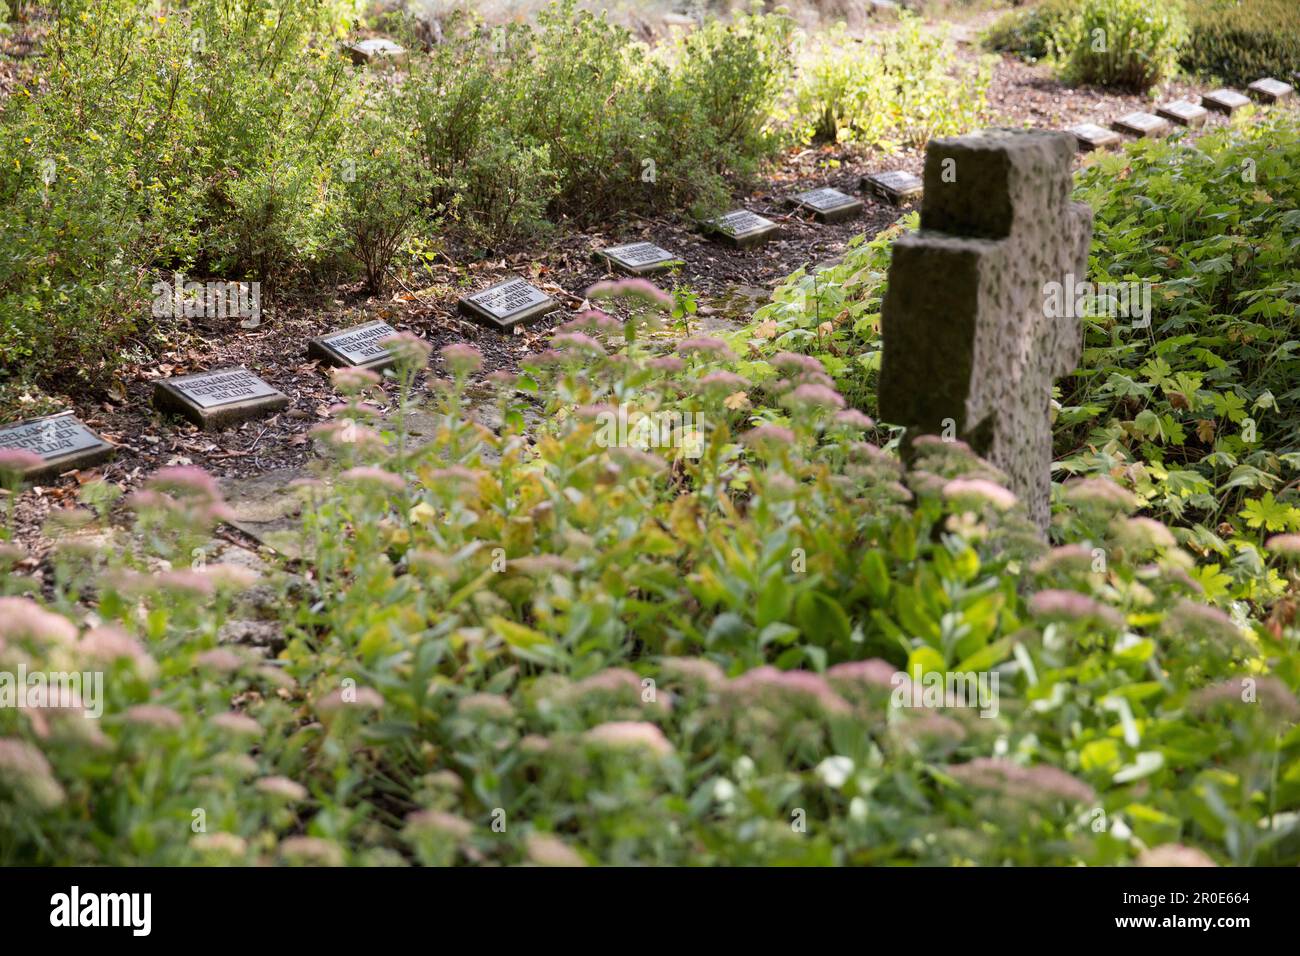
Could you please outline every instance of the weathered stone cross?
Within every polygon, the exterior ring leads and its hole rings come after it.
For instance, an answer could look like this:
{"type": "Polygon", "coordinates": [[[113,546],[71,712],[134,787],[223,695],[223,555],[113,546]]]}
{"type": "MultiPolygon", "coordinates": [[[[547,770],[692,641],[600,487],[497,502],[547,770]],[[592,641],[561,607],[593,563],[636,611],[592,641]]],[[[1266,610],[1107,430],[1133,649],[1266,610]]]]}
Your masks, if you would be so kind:
{"type": "Polygon", "coordinates": [[[1070,134],[1044,131],[993,130],[931,142],[927,149],[920,231],[896,240],[882,316],[883,355],[878,397],[882,419],[906,426],[905,458],[916,435],[952,434],[1002,470],[1040,528],[1050,519],[1050,466],[1052,455],[1050,400],[1052,381],[1076,368],[1081,355],[1081,331],[1076,312],[1066,308],[1066,318],[1047,314],[1045,285],[1073,274],[1077,282],[1084,281],[1092,229],[1092,210],[1070,201],[1075,140],[1070,134]]]}

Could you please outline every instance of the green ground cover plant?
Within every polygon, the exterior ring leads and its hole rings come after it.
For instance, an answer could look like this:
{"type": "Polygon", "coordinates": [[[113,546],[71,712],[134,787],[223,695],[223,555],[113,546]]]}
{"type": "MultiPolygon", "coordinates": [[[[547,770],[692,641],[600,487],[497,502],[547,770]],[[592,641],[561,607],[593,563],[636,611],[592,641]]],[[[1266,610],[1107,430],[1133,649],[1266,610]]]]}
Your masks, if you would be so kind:
{"type": "MultiPolygon", "coordinates": [[[[1296,170],[1300,155],[1295,120],[1240,124],[1208,135],[1195,145],[1175,141],[1144,144],[1090,164],[1080,176],[1078,197],[1091,203],[1097,215],[1089,278],[1095,282],[1151,282],[1153,311],[1150,328],[1132,328],[1138,319],[1086,317],[1083,366],[1060,384],[1055,440],[1061,475],[1115,476],[1154,514],[1175,527],[1180,538],[1205,559],[1197,574],[1211,596],[1273,602],[1285,589],[1285,580],[1266,567],[1263,545],[1269,535],[1296,530],[1293,488],[1297,443],[1294,377],[1297,217],[1296,170]]],[[[880,352],[879,311],[888,266],[889,234],[853,249],[842,263],[814,274],[796,273],[742,335],[755,355],[793,349],[819,358],[853,406],[872,414],[880,352]]],[[[915,228],[914,217],[899,228],[915,228]]]]}
{"type": "MultiPolygon", "coordinates": [[[[885,436],[833,388],[832,367],[796,350],[738,357],[724,341],[696,335],[675,343],[653,332],[674,301],[639,280],[592,290],[641,303],[626,324],[595,310],[568,323],[520,377],[496,376],[501,428],[487,429],[464,414],[465,385],[482,360],[469,345],[447,346],[433,441],[414,447],[399,417],[386,434],[369,424],[370,372],[336,373],[347,402],[317,433],[335,451],[320,480],[304,482],[303,565],[263,574],[195,560],[224,508],[209,477],[190,468],[162,470],[136,498],[138,554],[84,536],[110,502],[88,485],[81,529],[58,551],[54,600],[7,596],[2,659],[30,670],[111,667],[104,719],[87,722],[74,707],[1,710],[0,854],[7,862],[377,864],[523,863],[1099,864],[1168,857],[1293,866],[1300,858],[1293,812],[1300,798],[1296,634],[1204,593],[1194,553],[1138,509],[1140,497],[1103,477],[1065,485],[1053,548],[1040,540],[994,472],[958,443],[924,442],[913,471],[869,438],[885,436]],[[999,674],[995,712],[897,705],[899,684],[953,671],[999,674]],[[288,642],[273,665],[216,638],[248,589],[266,589],[288,642]],[[633,425],[644,415],[657,424],[642,441],[602,438],[619,406],[633,425]],[[540,402],[546,414],[537,434],[523,432],[525,406],[540,402]]],[[[430,347],[406,336],[395,342],[404,409],[421,402],[411,385],[430,347]]],[[[1262,558],[1288,581],[1293,538],[1279,538],[1262,558]]]]}

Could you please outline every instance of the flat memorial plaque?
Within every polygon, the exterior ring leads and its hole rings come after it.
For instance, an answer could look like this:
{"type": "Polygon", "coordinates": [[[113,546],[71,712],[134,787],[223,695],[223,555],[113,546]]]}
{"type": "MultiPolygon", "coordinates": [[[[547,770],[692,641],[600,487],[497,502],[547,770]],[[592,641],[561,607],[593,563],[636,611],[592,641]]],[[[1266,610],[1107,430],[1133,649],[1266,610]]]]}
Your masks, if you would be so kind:
{"type": "Polygon", "coordinates": [[[780,226],[773,222],[748,210],[738,209],[704,222],[703,227],[714,238],[740,249],[747,249],[763,244],[780,232],[780,226]]]}
{"type": "Polygon", "coordinates": [[[593,259],[635,276],[645,275],[670,269],[684,264],[683,261],[668,251],[650,242],[637,242],[598,250],[593,253],[593,259]]]}
{"type": "Polygon", "coordinates": [[[402,46],[386,38],[372,38],[349,44],[345,48],[353,63],[357,65],[362,65],[388,59],[399,61],[405,57],[406,51],[402,46]]]}
{"type": "Polygon", "coordinates": [[[378,320],[311,339],[308,345],[308,356],[329,365],[344,367],[363,367],[374,371],[393,365],[393,356],[385,345],[380,344],[383,340],[396,334],[396,330],[385,321],[378,320]]]}
{"type": "Polygon", "coordinates": [[[861,200],[830,187],[824,187],[803,192],[790,197],[787,202],[798,209],[810,211],[816,221],[824,223],[835,223],[855,217],[861,212],[863,205],[861,200]]]}
{"type": "Polygon", "coordinates": [[[154,382],[154,405],[160,409],[177,413],[206,429],[221,428],[285,408],[289,403],[289,398],[242,366],[160,380],[154,382]]]}
{"type": "Polygon", "coordinates": [[[1068,128],[1066,131],[1073,135],[1078,143],[1079,152],[1087,152],[1099,149],[1107,149],[1118,145],[1121,141],[1121,137],[1114,131],[1093,123],[1082,123],[1068,128]]]}
{"type": "Polygon", "coordinates": [[[29,481],[52,476],[102,463],[112,456],[115,450],[114,446],[97,435],[70,413],[64,413],[0,426],[0,448],[22,449],[40,457],[43,463],[24,472],[23,479],[29,481]]]}
{"type": "Polygon", "coordinates": [[[863,177],[861,185],[894,204],[899,205],[920,195],[923,189],[923,183],[918,177],[906,171],[897,170],[871,174],[863,177]]]}
{"type": "Polygon", "coordinates": [[[1233,114],[1237,110],[1250,104],[1250,99],[1237,91],[1221,88],[1201,96],[1201,105],[1210,110],[1229,115],[1233,114]]]}
{"type": "Polygon", "coordinates": [[[1168,133],[1171,127],[1168,121],[1158,116],[1144,112],[1138,111],[1126,115],[1114,121],[1111,126],[1117,131],[1132,136],[1141,138],[1150,137],[1157,137],[1168,133]]]}
{"type": "Polygon", "coordinates": [[[1290,97],[1294,91],[1292,86],[1274,78],[1263,78],[1248,85],[1248,91],[1258,99],[1270,103],[1274,103],[1290,97]]]}
{"type": "Polygon", "coordinates": [[[1204,107],[1186,101],[1176,101],[1164,105],[1158,106],[1156,111],[1159,116],[1186,127],[1201,127],[1207,122],[1208,112],[1204,107]]]}
{"type": "Polygon", "coordinates": [[[559,303],[522,278],[515,277],[463,298],[458,303],[461,312],[499,330],[505,331],[554,311],[560,307],[559,303]]]}

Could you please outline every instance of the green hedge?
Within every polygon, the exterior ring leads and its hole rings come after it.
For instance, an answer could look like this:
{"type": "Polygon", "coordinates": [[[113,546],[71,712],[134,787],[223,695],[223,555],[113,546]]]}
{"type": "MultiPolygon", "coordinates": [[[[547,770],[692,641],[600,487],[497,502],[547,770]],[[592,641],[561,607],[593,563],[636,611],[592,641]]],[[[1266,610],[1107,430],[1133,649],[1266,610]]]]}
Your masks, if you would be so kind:
{"type": "Polygon", "coordinates": [[[1181,56],[1182,66],[1190,72],[1220,77],[1226,82],[1236,85],[1244,85],[1267,75],[1287,80],[1291,72],[1300,69],[1300,5],[1292,0],[1201,0],[1191,8],[1191,38],[1181,56]]]}

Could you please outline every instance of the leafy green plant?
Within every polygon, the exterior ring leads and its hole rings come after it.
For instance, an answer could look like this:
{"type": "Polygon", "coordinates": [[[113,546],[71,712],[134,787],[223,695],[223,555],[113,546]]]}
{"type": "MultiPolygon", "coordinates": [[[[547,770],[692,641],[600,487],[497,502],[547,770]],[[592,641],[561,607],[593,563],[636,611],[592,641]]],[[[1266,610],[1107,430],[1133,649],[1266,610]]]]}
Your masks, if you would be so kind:
{"type": "Polygon", "coordinates": [[[1181,61],[1185,69],[1203,75],[1216,77],[1227,83],[1243,86],[1269,75],[1286,81],[1300,60],[1300,8],[1286,0],[1196,0],[1189,5],[1190,39],[1181,52],[1181,61]]]}
{"type": "Polygon", "coordinates": [[[981,40],[986,49],[1001,53],[1009,53],[1031,62],[1047,58],[1055,53],[1056,37],[1062,34],[1075,12],[1075,0],[1046,0],[1042,2],[1006,12],[984,31],[981,40]]]}
{"type": "Polygon", "coordinates": [[[1154,85],[1176,65],[1178,51],[1188,36],[1182,0],[1083,0],[1077,12],[1066,25],[1057,43],[1062,52],[1064,73],[1071,81],[1134,90],[1144,90],[1154,85]]]}
{"type": "Polygon", "coordinates": [[[991,69],[987,61],[972,67],[954,67],[952,42],[941,33],[925,29],[919,18],[905,16],[898,30],[872,35],[865,44],[851,42],[842,24],[825,36],[796,88],[791,109],[797,133],[803,139],[891,146],[919,146],[934,136],[964,132],[976,126],[986,110],[991,69]]]}
{"type": "Polygon", "coordinates": [[[343,157],[331,174],[342,209],[331,214],[349,238],[348,253],[363,267],[370,291],[381,292],[386,272],[401,247],[417,225],[424,220],[431,183],[427,168],[421,164],[415,134],[403,124],[390,99],[361,106],[340,142],[343,157]]]}
{"type": "MultiPolygon", "coordinates": [[[[331,231],[317,204],[319,172],[332,158],[351,88],[345,60],[320,40],[336,9],[324,0],[282,6],[267,0],[236,8],[211,0],[188,4],[185,17],[143,16],[130,0],[88,0],[66,5],[47,42],[47,91],[35,97],[26,88],[6,100],[0,118],[6,140],[18,144],[0,176],[0,308],[7,318],[0,336],[0,366],[55,385],[61,375],[97,385],[108,376],[145,311],[150,275],[173,270],[274,283],[333,254],[323,237],[331,231]]],[[[166,330],[147,329],[144,343],[166,330]]]]}
{"type": "MultiPolygon", "coordinates": [[[[1070,543],[1048,550],[988,466],[958,443],[922,443],[913,471],[873,443],[874,423],[844,408],[820,361],[786,350],[739,359],[721,340],[688,337],[669,352],[649,331],[676,301],[638,280],[590,290],[633,303],[626,323],[594,310],[565,325],[519,378],[494,377],[501,429],[487,430],[466,413],[467,388],[482,358],[465,344],[445,347],[430,443],[405,442],[403,420],[430,347],[410,335],[396,341],[399,413],[387,438],[371,428],[373,373],[339,371],[340,416],[317,431],[338,460],[302,489],[309,573],[254,579],[221,566],[147,574],[151,553],[177,566],[224,513],[213,483],[190,468],[163,472],[134,500],[143,548],[63,549],[52,599],[6,598],[1,655],[21,650],[36,667],[122,658],[91,739],[64,736],[68,715],[41,714],[56,736],[13,709],[0,710],[0,853],[7,862],[457,863],[862,864],[1119,864],[1173,843],[1179,853],[1235,863],[1295,864],[1293,812],[1300,800],[1294,629],[1279,632],[1206,606],[1188,572],[1194,560],[1158,523],[1128,517],[1138,501],[1102,478],[1069,486],[1059,531],[1070,543]],[[288,641],[274,668],[211,645],[250,584],[281,596],[266,603],[288,641]],[[999,674],[1001,691],[983,716],[948,699],[908,704],[898,688],[950,673],[999,674]],[[84,634],[64,615],[92,595],[105,633],[84,634]],[[545,413],[530,438],[522,409],[537,402],[545,413]],[[619,412],[654,429],[608,430],[619,412]],[[194,805],[209,808],[207,833],[192,829],[194,805]]],[[[1288,575],[1289,553],[1278,547],[1270,563],[1288,575]]],[[[86,504],[109,511],[90,485],[86,504]]]]}

